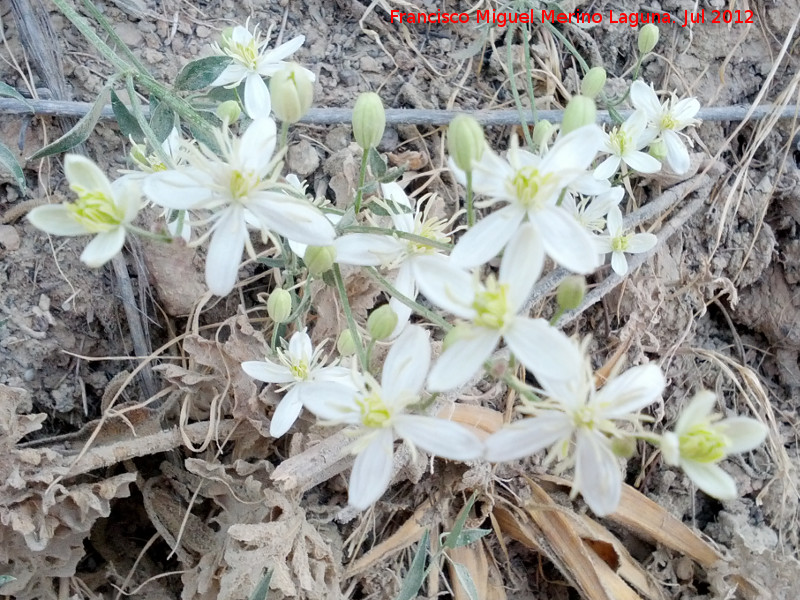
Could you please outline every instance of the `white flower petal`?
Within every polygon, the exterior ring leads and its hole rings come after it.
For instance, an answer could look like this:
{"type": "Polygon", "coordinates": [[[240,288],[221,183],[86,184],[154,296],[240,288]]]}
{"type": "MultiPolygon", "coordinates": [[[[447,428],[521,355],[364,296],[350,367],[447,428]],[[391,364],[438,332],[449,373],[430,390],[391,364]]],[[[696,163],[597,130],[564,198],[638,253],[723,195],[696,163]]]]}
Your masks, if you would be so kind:
{"type": "Polygon", "coordinates": [[[714,497],[721,500],[734,500],[737,496],[736,485],[734,479],[719,466],[711,463],[700,463],[685,460],[681,462],[681,467],[697,487],[710,496],[714,497]]]}
{"type": "Polygon", "coordinates": [[[575,170],[580,171],[587,169],[602,146],[604,141],[602,129],[594,123],[579,128],[558,139],[551,149],[545,154],[539,167],[542,172],[554,172],[575,170]]]}
{"type": "Polygon", "coordinates": [[[640,234],[635,234],[628,240],[628,244],[625,250],[625,252],[634,254],[647,252],[655,246],[658,240],[657,236],[650,233],[638,233],[640,234]]]}
{"type": "Polygon", "coordinates": [[[430,366],[431,356],[430,334],[419,326],[409,326],[394,343],[388,353],[383,368],[381,383],[384,401],[390,404],[413,397],[418,396],[422,389],[430,366]]]}
{"type": "MultiPolygon", "coordinates": [[[[497,200],[512,200],[513,198],[506,189],[506,180],[514,177],[514,170],[505,160],[493,151],[487,148],[479,161],[474,162],[472,179],[473,191],[477,194],[481,194],[497,200]]],[[[466,185],[465,173],[456,167],[453,171],[460,184],[466,185]]],[[[451,160],[451,170],[454,165],[451,160]]]]}
{"type": "Polygon", "coordinates": [[[229,294],[235,285],[247,234],[242,207],[238,205],[230,205],[223,212],[215,224],[207,254],[205,271],[206,281],[210,291],[215,295],[222,296],[229,294]]]}
{"type": "Polygon", "coordinates": [[[631,102],[635,108],[644,112],[648,120],[652,121],[659,117],[662,110],[661,104],[653,88],[639,80],[633,82],[630,89],[630,96],[631,102]]]}
{"type": "MultiPolygon", "coordinates": [[[[401,186],[394,182],[380,184],[382,192],[384,198],[395,204],[409,208],[413,208],[410,200],[401,186]]],[[[391,212],[391,218],[395,228],[406,233],[412,233],[414,229],[414,216],[413,212],[403,212],[397,213],[391,212]]]]}
{"type": "Polygon", "coordinates": [[[201,205],[212,198],[213,193],[207,184],[210,183],[207,176],[191,168],[183,168],[179,170],[170,170],[157,172],[147,176],[144,181],[142,187],[143,192],[151,201],[160,206],[176,210],[185,210],[194,208],[201,205]]]}
{"type": "Polygon", "coordinates": [[[611,236],[616,236],[622,233],[623,229],[623,215],[618,205],[610,207],[607,216],[607,230],[611,236]]]}
{"type": "Polygon", "coordinates": [[[699,111],[701,107],[699,101],[695,98],[685,98],[676,103],[674,107],[672,107],[671,112],[672,116],[679,124],[679,128],[683,128],[692,121],[695,116],[699,111]]]}
{"type": "Polygon", "coordinates": [[[310,363],[313,353],[313,348],[311,339],[305,331],[296,331],[290,339],[288,348],[289,354],[293,360],[298,361],[304,360],[310,363]]]}
{"type": "Polygon", "coordinates": [[[299,35],[269,51],[265,52],[261,58],[266,63],[276,63],[283,60],[291,55],[301,47],[305,40],[305,36],[299,35]]]}
{"type": "Polygon", "coordinates": [[[539,379],[546,380],[572,380],[579,376],[583,358],[577,346],[563,333],[543,319],[531,319],[517,316],[504,333],[504,338],[511,351],[521,363],[539,379]]]}
{"type": "Polygon", "coordinates": [[[661,169],[661,164],[659,160],[652,156],[643,152],[636,150],[625,155],[624,160],[627,165],[634,170],[641,173],[655,173],[661,169]]]}
{"type": "Polygon", "coordinates": [[[364,266],[378,266],[393,261],[399,257],[404,249],[404,244],[394,237],[377,234],[353,233],[338,237],[334,242],[336,250],[336,262],[340,264],[346,264],[364,266]]]}
{"type": "Polygon", "coordinates": [[[100,267],[110,260],[120,252],[125,242],[125,230],[122,226],[115,229],[97,234],[86,247],[80,256],[80,260],[88,266],[92,268],[100,267]]]}
{"type": "Polygon", "coordinates": [[[294,378],[288,367],[274,363],[268,360],[264,361],[246,361],[242,363],[242,368],[246,374],[253,378],[263,382],[280,384],[293,382],[294,378]]]}
{"type": "Polygon", "coordinates": [[[210,87],[217,87],[237,85],[243,80],[245,79],[249,71],[245,66],[237,62],[234,62],[229,65],[223,71],[210,85],[210,87]]]}
{"type": "Polygon", "coordinates": [[[624,277],[627,273],[629,269],[628,263],[626,258],[623,252],[617,251],[613,251],[611,258],[611,265],[614,272],[621,277],[624,277]]]}
{"type": "Polygon", "coordinates": [[[277,406],[270,423],[270,436],[277,438],[283,436],[293,425],[301,413],[303,406],[299,386],[296,386],[286,393],[277,406]]]}
{"type": "Polygon", "coordinates": [[[619,168],[621,160],[619,156],[613,155],[606,158],[594,171],[594,177],[598,179],[607,179],[613,176],[619,168]]]}
{"type": "Polygon", "coordinates": [[[661,395],[665,387],[666,383],[663,373],[657,365],[649,364],[634,367],[607,382],[595,396],[594,401],[598,406],[603,406],[603,416],[611,419],[621,417],[627,414],[636,412],[656,401],[661,395]]]}
{"type": "Polygon", "coordinates": [[[397,416],[394,422],[394,428],[399,437],[431,454],[450,460],[467,461],[476,460],[482,457],[484,451],[483,444],[478,436],[462,425],[445,419],[428,416],[404,414],[397,416]]]}
{"type": "Polygon", "coordinates": [[[732,454],[750,451],[763,443],[766,437],[768,430],[766,425],[754,419],[746,417],[734,417],[723,420],[716,425],[718,431],[728,438],[728,443],[725,448],[726,454],[732,454]]]}
{"type": "Polygon", "coordinates": [[[539,451],[571,436],[573,428],[570,419],[566,414],[555,411],[546,411],[531,417],[520,420],[502,428],[485,440],[486,453],[485,458],[492,462],[503,462],[510,461],[533,455],[539,451]]]}
{"type": "Polygon", "coordinates": [[[293,199],[283,195],[266,192],[262,192],[252,195],[247,204],[247,208],[259,221],[263,226],[289,239],[315,246],[327,246],[333,244],[335,236],[335,229],[321,211],[307,202],[293,199]]]}
{"type": "Polygon", "coordinates": [[[573,491],[579,491],[587,504],[596,515],[603,516],[616,512],[620,501],[622,485],[622,477],[618,464],[618,460],[611,449],[609,441],[601,434],[591,431],[579,430],[577,436],[575,460],[575,477],[573,487],[573,491]]]}
{"type": "Polygon", "coordinates": [[[517,205],[509,205],[490,214],[478,222],[465,233],[461,237],[451,253],[451,259],[455,265],[464,268],[470,268],[482,265],[497,255],[508,242],[519,226],[525,215],[524,211],[517,205]]]}
{"type": "Polygon", "coordinates": [[[545,257],[540,234],[537,228],[532,223],[524,223],[517,231],[507,245],[499,268],[498,281],[508,285],[508,298],[509,306],[514,313],[518,312],[523,306],[533,286],[541,274],[545,257]]]}
{"type": "Polygon", "coordinates": [[[242,170],[257,173],[260,178],[267,175],[276,143],[276,124],[272,118],[259,118],[252,122],[241,137],[236,157],[242,170]]]}
{"type": "MultiPolygon", "coordinates": [[[[406,261],[400,267],[395,277],[394,286],[397,291],[412,300],[416,300],[418,291],[414,274],[413,261],[406,261]]],[[[412,309],[393,296],[390,300],[389,305],[398,317],[398,322],[394,330],[390,336],[390,340],[396,338],[406,327],[412,314],[412,309]]]]}
{"type": "Polygon", "coordinates": [[[571,271],[580,274],[589,274],[599,266],[594,239],[583,227],[562,208],[554,206],[550,206],[536,212],[536,224],[542,238],[542,242],[546,252],[555,262],[571,271]]]}
{"type": "Polygon", "coordinates": [[[448,347],[440,356],[431,371],[428,380],[428,389],[433,392],[450,390],[467,382],[480,370],[482,365],[489,357],[499,342],[501,335],[499,331],[475,327],[469,334],[465,332],[448,347]]]}
{"type": "Polygon", "coordinates": [[[255,72],[249,72],[245,80],[244,95],[244,107],[249,117],[255,120],[261,119],[269,117],[271,110],[271,100],[268,88],[261,75],[255,72]]]}
{"type": "Polygon", "coordinates": [[[688,172],[690,165],[690,158],[687,150],[679,135],[673,131],[668,130],[662,133],[662,138],[665,142],[667,153],[666,160],[674,172],[679,175],[688,172]]]}
{"type": "Polygon", "coordinates": [[[461,318],[470,319],[476,314],[472,306],[475,294],[472,276],[465,271],[454,266],[446,256],[422,256],[415,258],[414,265],[415,273],[425,273],[424,277],[417,276],[417,283],[422,294],[433,304],[461,318]]]}
{"type": "Polygon", "coordinates": [[[681,436],[694,424],[705,420],[711,413],[715,406],[717,401],[714,393],[707,390],[701,390],[694,395],[689,404],[682,409],[679,415],[675,428],[675,432],[677,436],[681,436]]]}
{"type": "Polygon", "coordinates": [[[385,492],[391,482],[393,462],[393,437],[391,429],[380,430],[369,445],[360,452],[356,458],[351,474],[348,491],[348,503],[353,507],[359,510],[364,510],[378,500],[385,492]]]}
{"type": "Polygon", "coordinates": [[[27,218],[35,227],[49,234],[64,236],[73,236],[86,235],[91,233],[87,228],[73,218],[73,216],[69,209],[64,204],[55,204],[35,207],[28,213],[27,218]]]}
{"type": "Polygon", "coordinates": [[[319,381],[321,382],[309,382],[302,385],[301,396],[305,407],[320,419],[329,421],[356,424],[360,422],[360,410],[356,401],[357,395],[352,387],[334,382],[319,381]]]}
{"type": "Polygon", "coordinates": [[[86,157],[76,154],[67,154],[64,159],[64,173],[71,187],[81,188],[85,190],[97,192],[109,198],[113,198],[113,194],[110,181],[96,163],[86,157]]]}

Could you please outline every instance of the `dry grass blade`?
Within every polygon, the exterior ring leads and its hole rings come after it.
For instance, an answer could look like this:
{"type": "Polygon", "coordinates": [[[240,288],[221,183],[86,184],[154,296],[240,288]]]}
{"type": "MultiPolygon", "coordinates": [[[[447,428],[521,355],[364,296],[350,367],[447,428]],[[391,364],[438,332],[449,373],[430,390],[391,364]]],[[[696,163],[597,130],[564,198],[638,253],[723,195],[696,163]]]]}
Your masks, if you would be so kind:
{"type": "Polygon", "coordinates": [[[489,561],[482,543],[466,546],[462,546],[448,550],[447,554],[450,559],[448,569],[454,600],[471,600],[471,596],[464,588],[460,581],[455,564],[460,565],[470,576],[474,584],[478,600],[488,600],[490,585],[489,578],[489,561]]]}

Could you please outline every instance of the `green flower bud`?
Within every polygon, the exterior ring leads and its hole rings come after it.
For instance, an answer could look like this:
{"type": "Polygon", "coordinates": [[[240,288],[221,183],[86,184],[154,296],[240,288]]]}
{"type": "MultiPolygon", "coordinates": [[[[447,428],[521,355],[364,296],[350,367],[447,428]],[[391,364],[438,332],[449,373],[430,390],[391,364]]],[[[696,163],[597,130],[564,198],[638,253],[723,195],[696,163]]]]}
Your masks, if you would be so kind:
{"type": "Polygon", "coordinates": [[[636,439],[629,436],[622,437],[613,437],[611,443],[611,449],[615,456],[626,459],[632,457],[636,451],[636,439]]]}
{"type": "Polygon", "coordinates": [[[230,100],[221,103],[217,108],[216,114],[219,118],[227,123],[235,123],[241,114],[241,108],[239,102],[234,100],[230,100]]]}
{"type": "Polygon", "coordinates": [[[593,99],[582,95],[575,95],[569,102],[564,112],[563,120],[561,130],[562,134],[566,134],[583,126],[595,123],[596,119],[596,106],[593,99]]]}
{"type": "Polygon", "coordinates": [[[273,112],[279,121],[290,123],[297,123],[306,113],[313,102],[313,90],[314,84],[308,71],[296,63],[291,63],[270,78],[269,87],[273,112]]]}
{"type": "Polygon", "coordinates": [[[234,27],[227,27],[222,30],[219,45],[223,50],[230,47],[232,43],[233,33],[234,27]]]}
{"type": "Polygon", "coordinates": [[[458,115],[450,123],[447,135],[448,151],[457,167],[466,172],[471,172],[473,161],[478,161],[482,156],[486,146],[483,129],[476,119],[467,115],[458,115]]]}
{"type": "Polygon", "coordinates": [[[658,42],[660,34],[659,29],[654,23],[648,23],[640,29],[637,42],[640,54],[644,55],[652,51],[658,42]]]}
{"type": "Polygon", "coordinates": [[[581,93],[585,96],[591,98],[596,98],[603,88],[605,84],[607,76],[605,69],[601,67],[594,67],[587,72],[582,81],[581,86],[581,93]]]}
{"type": "Polygon", "coordinates": [[[368,318],[367,323],[367,329],[372,339],[380,341],[389,337],[397,325],[398,321],[398,317],[394,310],[387,304],[373,311],[368,318]]]}
{"type": "Polygon", "coordinates": [[[549,142],[555,128],[551,122],[544,120],[539,120],[534,127],[532,138],[535,148],[540,151],[546,147],[549,142]]]}
{"type": "Polygon", "coordinates": [[[446,335],[443,341],[442,348],[442,352],[446,351],[454,342],[462,339],[469,338],[472,334],[472,327],[467,324],[459,324],[452,328],[446,335]]]}
{"type": "Polygon", "coordinates": [[[356,346],[351,331],[348,329],[342,331],[337,340],[336,346],[338,351],[341,356],[350,356],[356,353],[356,346]]]}
{"type": "Polygon", "coordinates": [[[280,288],[276,288],[269,296],[267,302],[267,311],[270,318],[276,323],[283,323],[287,321],[292,311],[292,300],[291,295],[287,290],[280,288]]]}
{"type": "Polygon", "coordinates": [[[556,299],[559,307],[564,310],[572,310],[579,307],[586,293],[586,283],[584,278],[580,276],[570,276],[563,280],[558,287],[556,299]]]}
{"type": "Polygon", "coordinates": [[[319,276],[332,268],[336,257],[336,251],[334,246],[309,246],[306,250],[303,259],[310,273],[314,276],[319,276]]]}
{"type": "Polygon", "coordinates": [[[667,150],[666,143],[661,138],[650,145],[649,150],[649,154],[655,158],[661,161],[665,160],[667,156],[667,150]]]}
{"type": "Polygon", "coordinates": [[[383,104],[377,93],[369,92],[360,95],[354,107],[352,121],[354,137],[359,146],[365,150],[376,147],[382,138],[385,127],[385,112],[383,104]]]}

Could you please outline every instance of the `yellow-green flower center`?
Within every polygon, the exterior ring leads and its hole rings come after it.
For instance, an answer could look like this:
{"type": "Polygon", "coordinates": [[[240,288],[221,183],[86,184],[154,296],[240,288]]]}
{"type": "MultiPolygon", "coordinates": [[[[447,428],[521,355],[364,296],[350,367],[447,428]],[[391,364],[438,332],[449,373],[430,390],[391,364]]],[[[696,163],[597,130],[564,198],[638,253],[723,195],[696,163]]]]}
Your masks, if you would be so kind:
{"type": "Polygon", "coordinates": [[[552,174],[541,174],[537,168],[533,167],[524,167],[519,170],[511,181],[511,185],[513,193],[520,203],[527,209],[543,207],[543,198],[540,193],[547,184],[552,174]]]}
{"type": "Polygon", "coordinates": [[[489,276],[486,281],[486,285],[485,289],[477,292],[472,307],[476,311],[477,315],[474,320],[475,325],[492,329],[502,329],[511,315],[509,315],[508,292],[508,284],[499,284],[493,276],[489,276]]]}
{"type": "Polygon", "coordinates": [[[125,217],[124,212],[114,203],[113,198],[95,190],[90,191],[78,186],[71,186],[78,195],[78,199],[73,203],[68,203],[67,207],[74,219],[92,233],[99,233],[109,231],[119,226],[125,217]]]}
{"type": "Polygon", "coordinates": [[[631,148],[633,144],[631,136],[626,133],[622,128],[615,128],[609,135],[611,146],[616,149],[617,154],[624,156],[631,148]]]}
{"type": "Polygon", "coordinates": [[[708,424],[697,424],[691,428],[679,438],[680,456],[686,459],[702,463],[714,463],[724,458],[726,454],[725,449],[728,444],[728,439],[717,430],[708,424]]]}
{"type": "MultiPolygon", "coordinates": [[[[426,238],[438,243],[450,243],[450,237],[444,234],[446,224],[445,220],[432,218],[424,221],[415,223],[414,232],[418,236],[426,238]]],[[[412,254],[432,254],[438,251],[436,247],[416,241],[409,241],[409,252],[412,254]]]]}
{"type": "Polygon", "coordinates": [[[660,128],[663,130],[672,130],[676,128],[678,124],[677,121],[669,112],[661,116],[660,128]]]}
{"type": "Polygon", "coordinates": [[[304,359],[292,363],[289,368],[292,375],[296,380],[300,381],[304,381],[308,379],[309,375],[309,367],[308,362],[304,359]]]}
{"type": "Polygon", "coordinates": [[[373,392],[362,399],[357,399],[356,402],[359,405],[361,421],[365,427],[380,428],[385,427],[388,423],[391,417],[390,412],[384,401],[376,392],[373,392]]]}
{"type": "Polygon", "coordinates": [[[249,70],[255,71],[258,65],[257,62],[259,54],[258,51],[258,45],[254,37],[248,43],[244,44],[236,42],[231,39],[224,40],[224,51],[238,62],[239,62],[249,70]]]}
{"type": "Polygon", "coordinates": [[[230,193],[233,200],[240,200],[248,196],[258,183],[258,179],[256,175],[251,172],[244,172],[237,170],[233,170],[230,176],[229,189],[230,187],[230,193]]]}
{"type": "Polygon", "coordinates": [[[612,251],[617,252],[624,252],[628,249],[631,236],[630,234],[626,235],[620,235],[612,238],[611,243],[612,251]]]}

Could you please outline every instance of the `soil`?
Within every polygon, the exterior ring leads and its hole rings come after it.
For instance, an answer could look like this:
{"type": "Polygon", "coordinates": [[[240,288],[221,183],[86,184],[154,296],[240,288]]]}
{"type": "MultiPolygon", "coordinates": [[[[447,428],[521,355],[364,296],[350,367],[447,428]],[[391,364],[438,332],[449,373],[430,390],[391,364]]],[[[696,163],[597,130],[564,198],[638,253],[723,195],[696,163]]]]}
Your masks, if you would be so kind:
{"type": "MultiPolygon", "coordinates": [[[[19,599],[119,597],[117,590],[142,598],[249,598],[267,568],[274,569],[269,598],[395,598],[422,531],[405,534],[413,518],[446,532],[473,489],[480,492],[469,526],[494,527],[486,517],[495,493],[532,498],[520,473],[543,473],[535,462],[499,469],[450,465],[407,455],[390,492],[368,513],[348,512],[342,465],[308,475],[293,470],[319,442],[334,446],[330,431],[302,419],[294,433],[275,441],[266,434],[275,396],[230,366],[263,355],[266,321],[257,296],[269,290],[269,274],[252,264],[244,270],[254,283],[221,302],[204,298],[202,257],[186,247],[165,252],[152,244],[130,244],[123,256],[135,303],[143,313],[149,352],[168,345],[153,372],[133,373],[141,363],[124,306],[131,296],[111,265],[90,271],[79,260],[83,239],[46,237],[21,217],[34,205],[68,197],[60,159],[24,162],[26,157],[59,135],[64,125],[49,117],[0,117],[0,142],[18,151],[31,192],[24,198],[10,177],[0,180],[0,444],[4,451],[0,466],[0,573],[15,576],[0,592],[19,599]],[[93,431],[93,447],[128,453],[123,461],[92,454],[92,467],[73,468],[93,431]],[[190,425],[218,419],[219,435],[212,441],[201,426],[181,436],[175,427],[184,417],[190,425]],[[149,385],[170,392],[144,407],[149,385]],[[406,540],[382,551],[385,540],[406,540]]],[[[658,585],[642,598],[793,598],[800,585],[797,414],[800,398],[800,140],[795,119],[771,122],[704,122],[693,133],[695,161],[714,156],[720,168],[700,209],[627,281],[568,326],[567,332],[592,333],[598,368],[625,343],[627,365],[657,361],[668,375],[668,392],[652,412],[655,428],[670,427],[694,389],[714,389],[725,412],[754,414],[770,425],[770,437],[763,448],[726,462],[742,497],[723,504],[696,491],[687,478],[644,447],[629,463],[626,481],[715,546],[726,558],[712,566],[616,523],[602,521],[658,585]]],[[[307,39],[294,58],[316,73],[316,106],[349,107],[363,91],[378,91],[388,107],[467,110],[514,107],[506,55],[510,43],[516,74],[525,70],[521,37],[496,26],[391,24],[386,9],[409,10],[405,3],[350,0],[256,1],[98,0],[99,9],[157,79],[171,83],[186,62],[206,55],[222,29],[250,20],[286,40],[303,33],[307,39]]],[[[735,6],[753,11],[753,24],[710,24],[710,11],[730,8],[721,1],[662,0],[647,7],[675,15],[705,9],[706,24],[662,26],[656,54],[645,62],[640,75],[659,89],[697,97],[703,106],[799,102],[800,51],[796,33],[800,6],[790,2],[735,6]]],[[[554,551],[491,535],[460,560],[482,574],[480,598],[598,598],[568,576],[554,551]]],[[[293,127],[286,169],[307,179],[309,189],[341,206],[353,197],[360,156],[347,125],[293,127]]],[[[460,191],[448,171],[441,127],[389,126],[379,149],[397,163],[412,160],[407,189],[438,193],[447,207],[456,206],[460,191]]],[[[113,72],[68,20],[47,4],[69,99],[93,102],[113,72]]],[[[592,27],[557,26],[585,57],[609,71],[608,90],[620,89],[635,65],[636,29],[607,21],[592,27]]],[[[537,25],[531,38],[537,108],[562,108],[579,86],[578,65],[557,39],[537,25]]],[[[10,59],[14,58],[42,96],[50,92],[45,77],[26,53],[9,5],[3,4],[2,81],[24,92],[27,84],[10,59]]],[[[125,168],[128,145],[112,121],[97,126],[82,149],[110,174],[125,168]]],[[[365,316],[381,295],[371,280],[349,277],[357,319],[365,316]]],[[[658,176],[636,185],[628,208],[648,203],[680,180],[658,176]]],[[[339,332],[334,296],[320,292],[316,340],[339,332]]],[[[467,597],[451,571],[443,568],[441,579],[427,578],[426,596],[467,597]]],[[[467,403],[505,409],[506,390],[482,383],[468,394],[467,403]]],[[[616,2],[571,0],[561,7],[608,14],[616,2]]],[[[505,148],[511,129],[490,128],[486,135],[494,148],[505,148]]],[[[551,485],[545,486],[557,503],[582,509],[551,485]]],[[[446,2],[453,11],[472,10],[465,2],[446,2]]],[[[422,1],[425,10],[440,10],[441,3],[422,1]]],[[[525,83],[518,77],[514,86],[525,97],[525,83]]]]}

